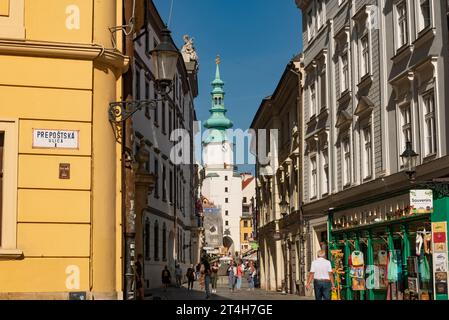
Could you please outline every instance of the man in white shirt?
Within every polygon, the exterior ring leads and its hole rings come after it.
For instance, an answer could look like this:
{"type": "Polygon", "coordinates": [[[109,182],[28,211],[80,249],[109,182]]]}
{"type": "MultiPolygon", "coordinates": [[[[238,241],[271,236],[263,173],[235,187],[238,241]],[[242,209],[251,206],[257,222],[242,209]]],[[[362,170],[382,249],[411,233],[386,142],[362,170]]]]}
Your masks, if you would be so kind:
{"type": "Polygon", "coordinates": [[[326,254],[324,250],[319,250],[317,254],[318,258],[312,262],[311,267],[306,287],[310,289],[311,282],[314,281],[314,288],[315,296],[316,300],[330,300],[331,290],[335,288],[334,284],[334,280],[332,267],[330,261],[325,259],[326,254]]]}

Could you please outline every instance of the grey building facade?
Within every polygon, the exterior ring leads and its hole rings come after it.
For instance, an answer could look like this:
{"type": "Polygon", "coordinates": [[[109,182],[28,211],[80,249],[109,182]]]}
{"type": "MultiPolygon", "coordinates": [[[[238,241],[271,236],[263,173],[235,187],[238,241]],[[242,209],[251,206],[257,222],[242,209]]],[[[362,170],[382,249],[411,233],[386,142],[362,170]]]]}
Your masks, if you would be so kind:
{"type": "MultiPolygon", "coordinates": [[[[319,0],[313,1],[295,0],[303,15],[304,64],[305,68],[303,133],[305,138],[303,164],[303,208],[306,216],[327,217],[330,209],[354,204],[355,212],[360,201],[411,187],[401,155],[409,141],[418,155],[416,173],[417,180],[449,177],[448,105],[449,101],[448,37],[447,2],[443,0],[427,1],[397,0],[319,0]]],[[[383,201],[372,201],[363,210],[372,214],[386,211],[383,201]]],[[[325,243],[329,235],[324,234],[318,242],[325,243]]],[[[308,267],[315,256],[311,255],[307,260],[308,267]]],[[[393,201],[391,206],[401,206],[393,201]]]]}

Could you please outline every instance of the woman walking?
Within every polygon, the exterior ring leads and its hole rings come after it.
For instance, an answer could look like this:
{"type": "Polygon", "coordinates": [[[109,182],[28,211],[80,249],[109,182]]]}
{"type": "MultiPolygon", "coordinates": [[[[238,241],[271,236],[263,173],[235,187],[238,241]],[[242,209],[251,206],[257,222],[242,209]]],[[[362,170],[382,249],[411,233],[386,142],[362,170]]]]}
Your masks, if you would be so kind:
{"type": "Polygon", "coordinates": [[[251,262],[249,267],[248,282],[249,287],[248,290],[252,290],[253,291],[255,286],[255,282],[256,270],[254,266],[253,262],[251,262]]]}
{"type": "Polygon", "coordinates": [[[237,278],[236,282],[237,290],[240,290],[241,288],[242,282],[243,270],[243,266],[241,262],[239,262],[237,266],[236,277],[237,278]]]}
{"type": "Polygon", "coordinates": [[[211,268],[211,275],[212,289],[212,293],[216,293],[217,292],[217,288],[218,274],[219,266],[218,262],[214,262],[211,268]]]}
{"type": "Polygon", "coordinates": [[[189,268],[188,268],[186,273],[186,277],[188,281],[188,290],[193,290],[193,285],[195,278],[195,272],[193,264],[191,264],[189,268]]]}
{"type": "Polygon", "coordinates": [[[234,262],[232,261],[231,261],[227,271],[228,275],[228,280],[229,288],[233,293],[235,288],[235,283],[236,279],[235,276],[237,271],[235,270],[238,269],[234,266],[234,262]]]}

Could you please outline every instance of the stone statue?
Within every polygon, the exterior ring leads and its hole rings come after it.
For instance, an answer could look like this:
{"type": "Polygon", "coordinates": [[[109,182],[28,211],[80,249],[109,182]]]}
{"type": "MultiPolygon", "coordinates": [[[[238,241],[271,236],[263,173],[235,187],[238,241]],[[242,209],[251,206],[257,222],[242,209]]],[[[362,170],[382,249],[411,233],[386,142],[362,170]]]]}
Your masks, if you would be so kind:
{"type": "Polygon", "coordinates": [[[185,62],[195,61],[198,62],[198,56],[196,52],[196,50],[193,43],[194,38],[188,37],[190,36],[184,34],[183,39],[185,43],[181,51],[182,54],[185,62]]]}
{"type": "Polygon", "coordinates": [[[147,170],[145,167],[145,165],[149,160],[150,155],[148,150],[146,148],[144,139],[141,139],[140,142],[140,147],[138,152],[137,153],[136,157],[135,157],[138,164],[137,172],[142,173],[147,172],[147,170]]]}

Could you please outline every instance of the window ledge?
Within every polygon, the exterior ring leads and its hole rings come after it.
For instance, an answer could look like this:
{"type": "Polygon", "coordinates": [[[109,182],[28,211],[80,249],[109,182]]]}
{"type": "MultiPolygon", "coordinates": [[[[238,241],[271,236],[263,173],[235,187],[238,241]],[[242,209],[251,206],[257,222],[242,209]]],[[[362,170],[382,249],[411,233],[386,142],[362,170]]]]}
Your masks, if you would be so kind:
{"type": "Polygon", "coordinates": [[[351,95],[351,91],[348,89],[347,89],[341,93],[340,96],[337,101],[338,101],[339,104],[342,104],[344,102],[349,101],[352,96],[351,95]]]}
{"type": "Polygon", "coordinates": [[[423,158],[423,162],[426,163],[431,161],[435,159],[436,157],[436,153],[432,153],[432,154],[427,155],[423,158]]]}
{"type": "Polygon", "coordinates": [[[411,53],[413,50],[413,46],[412,46],[407,43],[401,47],[396,50],[396,54],[391,58],[392,61],[396,61],[402,58],[407,54],[405,53],[411,53]]]}
{"type": "Polygon", "coordinates": [[[0,247],[0,259],[4,258],[15,259],[19,258],[23,256],[23,251],[18,249],[1,249],[0,247]]]}
{"type": "Polygon", "coordinates": [[[429,26],[417,33],[417,37],[414,41],[413,44],[415,47],[419,47],[425,43],[426,42],[434,38],[436,34],[436,28],[432,27],[433,26],[429,26]]]}
{"type": "Polygon", "coordinates": [[[368,73],[361,77],[361,78],[358,84],[356,85],[360,88],[359,89],[364,87],[372,83],[373,79],[373,78],[372,74],[368,73]]]}

